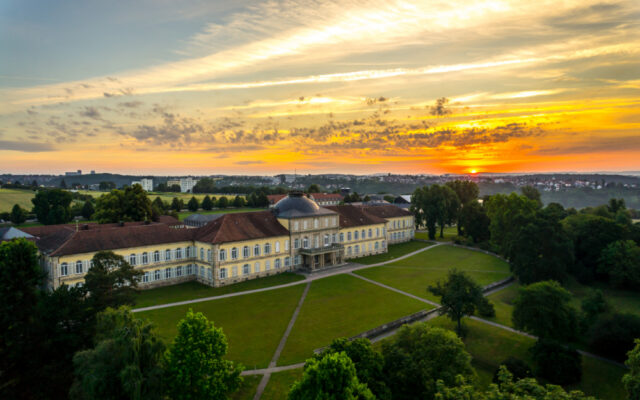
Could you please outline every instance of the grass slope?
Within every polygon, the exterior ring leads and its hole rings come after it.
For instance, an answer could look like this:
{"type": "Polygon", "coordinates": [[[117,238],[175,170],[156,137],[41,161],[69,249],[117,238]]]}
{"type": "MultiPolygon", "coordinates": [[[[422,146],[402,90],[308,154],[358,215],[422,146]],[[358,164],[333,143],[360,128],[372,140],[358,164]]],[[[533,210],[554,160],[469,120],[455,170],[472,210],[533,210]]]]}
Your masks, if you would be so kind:
{"type": "Polygon", "coordinates": [[[235,392],[229,395],[229,399],[234,400],[248,400],[253,399],[258,386],[263,375],[249,375],[247,376],[243,376],[243,381],[239,389],[235,392]]]}
{"type": "Polygon", "coordinates": [[[508,264],[496,257],[479,252],[451,246],[438,246],[397,262],[378,267],[369,268],[357,271],[357,274],[432,301],[440,300],[427,291],[428,285],[434,285],[437,281],[445,279],[449,270],[455,268],[464,271],[478,283],[483,286],[510,276],[508,264]]]}
{"type": "Polygon", "coordinates": [[[304,361],[311,356],[314,349],[328,345],[334,338],[349,337],[401,317],[431,307],[426,304],[348,275],[338,275],[313,282],[277,365],[287,365],[304,361]]]}
{"type": "Polygon", "coordinates": [[[177,324],[186,314],[187,310],[191,308],[196,312],[201,312],[218,327],[222,327],[229,344],[228,359],[242,363],[249,369],[263,368],[267,366],[273,355],[304,289],[304,285],[297,285],[292,287],[270,291],[181,306],[166,308],[138,313],[139,317],[147,318],[155,323],[161,336],[168,341],[172,340],[177,333],[177,324]]]}
{"type": "Polygon", "coordinates": [[[387,253],[368,256],[349,260],[353,262],[367,265],[374,264],[391,260],[432,245],[434,243],[429,243],[417,241],[410,241],[407,242],[390,245],[389,244],[387,253]]]}
{"type": "Polygon", "coordinates": [[[165,304],[187,300],[209,297],[238,292],[274,286],[294,282],[305,279],[303,276],[289,272],[251,280],[221,287],[215,288],[194,281],[186,282],[181,284],[140,291],[136,299],[136,308],[141,308],[161,304],[165,304]]]}
{"type": "Polygon", "coordinates": [[[261,400],[277,400],[286,399],[293,383],[301,378],[303,373],[302,368],[279,372],[271,375],[270,379],[262,395],[261,400]]]}
{"type": "MultiPolygon", "coordinates": [[[[444,238],[440,238],[440,229],[441,228],[437,227],[436,232],[436,236],[435,240],[443,242],[449,242],[453,241],[453,238],[457,236],[457,226],[451,226],[449,227],[445,227],[444,232],[444,238]]],[[[431,240],[428,236],[428,231],[415,232],[415,238],[423,240],[431,240]]]]}
{"type": "Polygon", "coordinates": [[[35,192],[30,190],[8,189],[2,188],[0,191],[0,212],[10,212],[15,204],[19,204],[23,208],[29,210],[33,209],[33,204],[30,200],[35,196],[35,192]]]}

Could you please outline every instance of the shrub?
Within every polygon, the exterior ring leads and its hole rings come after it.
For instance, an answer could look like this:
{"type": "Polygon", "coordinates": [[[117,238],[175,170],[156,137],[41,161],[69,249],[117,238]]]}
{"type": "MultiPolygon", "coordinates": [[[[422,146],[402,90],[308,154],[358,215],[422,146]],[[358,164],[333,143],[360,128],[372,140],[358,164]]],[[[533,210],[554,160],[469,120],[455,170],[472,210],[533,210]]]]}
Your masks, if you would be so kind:
{"type": "Polygon", "coordinates": [[[618,361],[622,362],[626,359],[626,355],[628,351],[632,350],[634,343],[634,339],[640,337],[640,317],[630,314],[616,313],[618,314],[609,315],[602,317],[591,327],[588,337],[590,346],[595,352],[618,361]]]}
{"type": "MultiPolygon", "coordinates": [[[[534,376],[528,364],[521,360],[512,356],[510,356],[499,365],[506,367],[509,372],[513,375],[513,379],[517,381],[524,378],[530,378],[534,376]]],[[[493,380],[491,380],[495,383],[500,383],[499,376],[500,367],[494,372],[493,380]]]]}
{"type": "Polygon", "coordinates": [[[582,360],[580,354],[574,349],[568,348],[554,341],[546,340],[538,340],[531,350],[533,354],[534,366],[536,376],[547,380],[551,383],[562,385],[572,384],[580,382],[582,375],[582,360]]]}

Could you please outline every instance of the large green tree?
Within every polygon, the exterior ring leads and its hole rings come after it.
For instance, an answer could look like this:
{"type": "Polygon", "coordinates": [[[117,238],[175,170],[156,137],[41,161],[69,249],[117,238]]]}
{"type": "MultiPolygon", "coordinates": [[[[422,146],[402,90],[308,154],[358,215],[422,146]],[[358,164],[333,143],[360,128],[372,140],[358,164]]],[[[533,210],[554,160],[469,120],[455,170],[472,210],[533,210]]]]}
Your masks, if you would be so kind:
{"type": "Polygon", "coordinates": [[[190,400],[209,399],[226,399],[228,394],[236,390],[239,386],[241,381],[240,374],[242,367],[224,359],[228,347],[226,337],[220,328],[216,328],[202,313],[194,313],[190,309],[185,318],[178,323],[178,333],[166,355],[166,373],[165,380],[167,387],[167,394],[174,400],[186,399],[190,400]]]}
{"type": "Polygon", "coordinates": [[[427,187],[417,188],[414,192],[412,197],[410,209],[414,215],[417,226],[426,226],[431,240],[435,239],[436,231],[436,225],[440,226],[440,237],[444,237],[443,233],[445,225],[453,222],[456,218],[456,214],[459,203],[458,197],[450,187],[434,184],[427,187]]]}
{"type": "Polygon", "coordinates": [[[455,385],[458,374],[470,379],[474,374],[471,364],[471,357],[465,349],[464,343],[454,332],[440,328],[433,327],[425,323],[416,323],[411,325],[406,325],[399,329],[393,340],[383,342],[382,351],[385,363],[386,382],[392,393],[392,398],[397,400],[412,399],[432,399],[436,391],[436,382],[441,379],[445,385],[455,385]]]}
{"type": "Polygon", "coordinates": [[[76,377],[70,392],[71,398],[80,400],[101,399],[163,400],[163,369],[162,364],[165,346],[149,321],[135,318],[129,309],[124,307],[119,309],[108,308],[97,316],[95,343],[93,348],[76,353],[73,359],[76,377]]]}
{"type": "Polygon", "coordinates": [[[46,190],[41,190],[36,193],[35,197],[31,200],[34,205],[33,210],[38,220],[45,225],[62,224],[71,221],[72,215],[70,206],[72,201],[72,197],[71,193],[65,190],[57,189],[50,189],[46,190]]]}
{"type": "Polygon", "coordinates": [[[463,235],[472,238],[475,243],[488,241],[490,238],[489,226],[491,221],[490,220],[483,205],[474,200],[465,204],[460,211],[459,224],[458,222],[459,231],[461,230],[463,235]]]}
{"type": "Polygon", "coordinates": [[[631,400],[640,400],[640,339],[635,339],[635,348],[628,353],[628,358],[625,364],[629,369],[629,372],[624,375],[622,381],[628,394],[628,398],[631,400]]]}
{"type": "Polygon", "coordinates": [[[523,195],[529,199],[534,201],[540,205],[538,206],[542,206],[541,196],[539,191],[534,187],[529,185],[527,186],[521,187],[521,191],[523,195]]]}
{"type": "Polygon", "coordinates": [[[456,330],[458,335],[462,336],[462,323],[461,321],[463,317],[473,315],[487,300],[483,297],[482,288],[476,283],[464,272],[454,269],[449,271],[447,278],[444,282],[437,282],[436,286],[429,286],[428,291],[436,296],[440,297],[440,303],[442,306],[439,310],[439,315],[446,315],[456,323],[456,330]]]}
{"type": "Polygon", "coordinates": [[[518,295],[513,302],[514,306],[512,317],[515,328],[528,332],[540,338],[561,341],[569,341],[575,339],[577,332],[577,312],[570,304],[572,297],[571,293],[561,287],[559,283],[554,281],[542,281],[520,288],[518,295]]]}
{"type": "Polygon", "coordinates": [[[12,223],[17,225],[21,224],[25,222],[27,218],[27,211],[20,207],[20,205],[16,204],[15,204],[12,209],[10,216],[10,219],[12,223]]]}
{"type": "Polygon", "coordinates": [[[492,244],[500,254],[508,257],[512,252],[513,241],[515,237],[515,233],[521,226],[532,218],[538,208],[538,204],[524,196],[520,196],[512,192],[510,195],[497,194],[489,197],[484,203],[487,214],[491,221],[489,227],[492,244]]]}
{"type": "Polygon", "coordinates": [[[81,214],[83,218],[89,220],[93,215],[95,211],[95,209],[91,201],[87,200],[88,201],[85,201],[81,210],[81,214]]]}
{"type": "Polygon", "coordinates": [[[637,290],[640,288],[640,248],[633,240],[619,240],[611,243],[603,249],[599,260],[598,271],[599,273],[608,275],[609,281],[615,288],[627,288],[637,290]]]}
{"type": "Polygon", "coordinates": [[[344,352],[332,353],[324,354],[321,358],[314,358],[307,360],[301,380],[294,383],[287,398],[291,400],[323,399],[350,400],[373,400],[375,397],[368,388],[366,384],[360,382],[357,376],[356,369],[351,359],[344,352]]]}
{"type": "Polygon", "coordinates": [[[200,205],[196,197],[194,196],[192,196],[192,197],[187,204],[188,209],[193,212],[196,212],[199,208],[200,205]]]}
{"type": "Polygon", "coordinates": [[[111,251],[100,251],[95,254],[92,260],[93,265],[88,271],[85,276],[85,287],[90,294],[90,298],[96,310],[100,311],[109,307],[116,308],[123,305],[133,305],[135,302],[135,297],[138,281],[143,272],[135,269],[121,256],[116,254],[111,251]]]}
{"type": "Polygon", "coordinates": [[[139,184],[132,187],[125,187],[124,190],[113,190],[109,193],[98,198],[96,204],[96,211],[94,217],[100,223],[110,223],[124,221],[136,221],[151,220],[152,214],[151,202],[147,196],[147,194],[139,184]]]}
{"type": "Polygon", "coordinates": [[[447,181],[445,185],[452,189],[456,194],[458,199],[456,213],[458,235],[462,235],[461,220],[461,211],[470,203],[477,202],[479,191],[479,187],[475,182],[464,180],[447,181]]]}
{"type": "Polygon", "coordinates": [[[214,193],[215,191],[215,181],[211,178],[206,177],[199,179],[197,183],[194,186],[192,190],[193,193],[214,193]]]}
{"type": "Polygon", "coordinates": [[[209,195],[206,195],[203,200],[201,205],[204,211],[209,211],[213,209],[214,205],[213,201],[209,195]]]}

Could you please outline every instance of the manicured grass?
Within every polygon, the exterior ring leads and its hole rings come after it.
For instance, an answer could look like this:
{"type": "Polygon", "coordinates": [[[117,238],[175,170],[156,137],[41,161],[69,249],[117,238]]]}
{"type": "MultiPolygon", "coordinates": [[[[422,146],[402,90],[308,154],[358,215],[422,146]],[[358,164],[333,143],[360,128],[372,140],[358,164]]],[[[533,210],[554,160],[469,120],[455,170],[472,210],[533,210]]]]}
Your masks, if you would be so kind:
{"type": "Polygon", "coordinates": [[[572,304],[576,309],[580,309],[582,300],[589,295],[590,291],[595,288],[601,289],[605,298],[609,303],[615,312],[636,314],[640,316],[640,292],[636,292],[612,288],[604,283],[596,282],[592,285],[583,285],[572,279],[565,286],[574,296],[572,304]]]}
{"type": "Polygon", "coordinates": [[[354,273],[432,301],[438,301],[439,299],[427,291],[427,287],[445,279],[449,270],[455,268],[464,271],[479,284],[483,286],[510,276],[508,264],[496,257],[479,252],[451,246],[439,246],[420,253],[416,255],[387,265],[360,270],[354,273]]]}
{"type": "Polygon", "coordinates": [[[488,296],[488,298],[493,304],[496,312],[496,316],[488,319],[495,322],[508,326],[513,327],[511,317],[513,309],[513,300],[518,296],[518,291],[521,285],[517,282],[503,288],[499,291],[488,296]]]}
{"type": "Polygon", "coordinates": [[[433,243],[429,242],[429,243],[418,241],[410,241],[391,245],[388,245],[388,253],[373,255],[349,260],[356,263],[368,265],[388,261],[432,245],[433,243]]]}
{"type": "Polygon", "coordinates": [[[385,323],[421,310],[431,308],[429,305],[348,275],[338,275],[313,282],[280,358],[277,364],[286,365],[304,361],[311,356],[314,349],[328,345],[334,338],[350,337],[385,323]]]}
{"type": "MultiPolygon", "coordinates": [[[[444,230],[444,238],[440,238],[440,229],[441,228],[437,227],[435,240],[444,242],[448,242],[452,241],[454,237],[458,235],[456,226],[446,226],[444,230]]],[[[415,238],[423,240],[432,240],[428,236],[428,231],[422,231],[420,232],[415,232],[415,238]]]]}
{"type": "Polygon", "coordinates": [[[2,188],[0,191],[0,212],[10,212],[15,204],[19,204],[23,208],[29,210],[33,209],[33,204],[30,200],[35,197],[35,192],[31,190],[11,189],[2,188]]]}
{"type": "MultiPolygon", "coordinates": [[[[512,356],[523,360],[531,366],[531,356],[529,349],[534,343],[534,339],[466,318],[464,323],[468,333],[464,339],[467,350],[473,357],[473,365],[477,369],[479,378],[479,387],[489,384],[494,372],[507,357],[512,356]]],[[[567,388],[579,390],[603,400],[625,399],[625,393],[620,381],[625,372],[623,368],[589,357],[583,356],[583,377],[581,383],[567,388]]],[[[444,317],[439,317],[429,321],[430,324],[454,330],[454,323],[444,317]]]]}
{"type": "Polygon", "coordinates": [[[286,399],[291,387],[295,381],[299,381],[302,376],[303,372],[302,368],[279,372],[271,375],[270,379],[262,395],[261,400],[277,400],[286,399]]]}
{"type": "Polygon", "coordinates": [[[206,297],[218,296],[225,294],[257,289],[294,282],[305,279],[303,276],[289,272],[285,272],[275,275],[266,277],[242,282],[226,286],[215,288],[193,281],[175,285],[140,291],[136,299],[136,308],[141,308],[160,304],[164,304],[206,297]]]}
{"type": "Polygon", "coordinates": [[[196,212],[192,212],[188,211],[178,213],[179,220],[182,221],[187,217],[193,214],[203,214],[201,215],[217,214],[236,213],[243,212],[264,211],[264,208],[246,208],[233,208],[217,209],[208,211],[200,210],[196,212]]]}
{"type": "Polygon", "coordinates": [[[228,397],[232,400],[248,400],[253,399],[254,395],[262,377],[262,375],[249,375],[247,376],[243,376],[243,381],[240,387],[236,392],[233,393],[228,397]]]}
{"type": "Polygon", "coordinates": [[[222,327],[229,344],[227,358],[245,365],[247,369],[263,368],[267,366],[273,355],[304,289],[304,285],[297,285],[292,287],[216,300],[160,309],[138,313],[137,316],[149,319],[157,325],[160,336],[169,341],[173,340],[177,332],[177,323],[185,316],[188,309],[192,308],[196,312],[201,312],[218,327],[222,327]]]}

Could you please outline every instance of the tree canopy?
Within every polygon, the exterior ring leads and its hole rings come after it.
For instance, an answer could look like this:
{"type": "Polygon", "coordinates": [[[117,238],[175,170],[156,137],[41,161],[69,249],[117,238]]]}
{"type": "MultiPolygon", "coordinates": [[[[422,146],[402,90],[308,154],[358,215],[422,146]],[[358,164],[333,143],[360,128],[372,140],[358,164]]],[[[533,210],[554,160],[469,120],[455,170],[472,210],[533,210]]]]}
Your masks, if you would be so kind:
{"type": "Polygon", "coordinates": [[[200,205],[196,197],[194,196],[193,195],[187,204],[187,207],[190,211],[195,212],[198,210],[200,205]]]}
{"type": "Polygon", "coordinates": [[[440,238],[443,234],[445,225],[453,223],[457,217],[457,212],[460,203],[456,194],[450,187],[435,184],[416,189],[412,196],[410,211],[414,214],[416,225],[421,226],[426,226],[431,240],[435,239],[436,231],[436,223],[440,228],[440,238]]]}
{"type": "Polygon", "coordinates": [[[38,220],[45,225],[62,224],[71,221],[72,215],[70,205],[72,201],[72,197],[71,193],[65,190],[57,189],[50,189],[46,190],[39,190],[31,201],[34,205],[33,210],[38,220]]]}
{"type": "Polygon", "coordinates": [[[214,206],[214,200],[208,195],[206,195],[203,200],[201,205],[203,210],[208,211],[212,210],[214,206]]]}
{"type": "Polygon", "coordinates": [[[135,295],[138,281],[143,272],[135,269],[121,256],[116,254],[111,251],[100,251],[95,254],[92,260],[92,264],[85,276],[85,287],[90,294],[90,298],[96,310],[103,310],[109,307],[116,308],[122,305],[133,305],[135,301],[135,295]]]}
{"type": "Polygon", "coordinates": [[[634,400],[640,399],[640,339],[635,339],[635,347],[628,354],[628,358],[625,364],[629,369],[628,373],[624,375],[622,381],[628,394],[629,399],[634,400]]]}
{"type": "Polygon", "coordinates": [[[17,204],[15,204],[12,209],[10,216],[10,219],[12,223],[17,225],[21,224],[25,222],[27,218],[27,211],[25,210],[17,204]]]}
{"type": "Polygon", "coordinates": [[[611,285],[617,288],[625,288],[638,290],[640,286],[640,248],[633,240],[618,240],[607,245],[602,251],[599,259],[598,272],[607,275],[611,285]]]}
{"type": "Polygon", "coordinates": [[[94,217],[100,223],[111,223],[123,221],[136,221],[151,220],[152,214],[151,202],[140,185],[135,185],[132,187],[125,187],[123,191],[116,189],[107,194],[105,194],[98,198],[96,204],[96,211],[94,217]]]}

